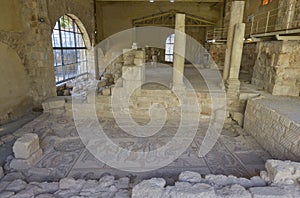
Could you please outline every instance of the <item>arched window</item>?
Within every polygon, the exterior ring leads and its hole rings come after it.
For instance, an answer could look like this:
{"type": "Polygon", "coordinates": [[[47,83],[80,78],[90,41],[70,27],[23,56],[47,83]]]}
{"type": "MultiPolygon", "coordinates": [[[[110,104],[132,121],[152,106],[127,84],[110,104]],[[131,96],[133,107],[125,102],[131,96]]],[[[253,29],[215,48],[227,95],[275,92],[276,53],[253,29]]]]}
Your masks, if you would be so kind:
{"type": "Polygon", "coordinates": [[[173,54],[174,44],[174,40],[175,34],[171,34],[171,35],[167,37],[165,45],[165,61],[168,62],[173,62],[173,54]]]}
{"type": "Polygon", "coordinates": [[[64,15],[57,21],[53,30],[52,37],[52,41],[54,57],[54,66],[55,70],[56,82],[58,84],[63,82],[74,78],[77,76],[82,75],[87,73],[86,46],[83,39],[83,35],[79,28],[74,19],[67,15],[64,15]]]}

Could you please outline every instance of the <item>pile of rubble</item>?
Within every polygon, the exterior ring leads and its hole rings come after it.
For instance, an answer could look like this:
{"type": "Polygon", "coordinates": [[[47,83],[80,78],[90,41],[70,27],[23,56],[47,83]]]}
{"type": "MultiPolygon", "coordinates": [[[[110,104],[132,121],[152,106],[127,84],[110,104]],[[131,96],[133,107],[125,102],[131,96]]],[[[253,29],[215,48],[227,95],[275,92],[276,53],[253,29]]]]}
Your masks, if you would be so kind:
{"type": "Polygon", "coordinates": [[[10,181],[4,177],[0,183],[0,198],[29,198],[33,197],[38,198],[49,198],[84,197],[96,198],[99,197],[117,197],[122,198],[129,197],[129,178],[121,178],[117,180],[112,176],[105,176],[98,180],[76,180],[72,178],[66,178],[62,179],[58,182],[27,182],[21,179],[10,181]]]}
{"type": "Polygon", "coordinates": [[[256,176],[249,179],[243,178],[238,178],[234,176],[214,175],[207,175],[203,178],[199,173],[191,172],[184,172],[179,175],[179,179],[174,186],[166,186],[166,181],[161,178],[155,178],[143,181],[134,187],[132,191],[132,198],[138,198],[142,197],[161,198],[167,197],[172,198],[197,198],[204,197],[209,198],[222,197],[251,198],[266,197],[270,198],[289,197],[300,197],[300,163],[288,161],[268,160],[266,164],[266,171],[262,171],[260,177],[256,176]]]}
{"type": "Polygon", "coordinates": [[[69,85],[66,84],[68,83],[63,83],[65,84],[56,87],[57,96],[71,96],[71,93],[73,89],[73,87],[69,85]]]}
{"type": "Polygon", "coordinates": [[[154,178],[140,182],[132,188],[129,177],[125,177],[118,179],[110,175],[106,175],[97,180],[65,178],[61,179],[57,182],[26,182],[26,178],[20,174],[14,173],[10,173],[6,175],[2,174],[2,178],[0,182],[0,198],[33,197],[43,198],[62,197],[88,197],[127,198],[131,197],[136,198],[192,198],[209,197],[213,198],[218,197],[226,197],[247,198],[266,197],[270,198],[287,197],[293,198],[300,197],[300,163],[288,161],[268,160],[266,167],[267,171],[262,171],[260,176],[256,176],[249,179],[243,178],[238,178],[234,176],[214,175],[207,175],[203,178],[199,173],[186,171],[180,174],[177,182],[172,186],[166,186],[166,180],[159,178],[154,178]]]}

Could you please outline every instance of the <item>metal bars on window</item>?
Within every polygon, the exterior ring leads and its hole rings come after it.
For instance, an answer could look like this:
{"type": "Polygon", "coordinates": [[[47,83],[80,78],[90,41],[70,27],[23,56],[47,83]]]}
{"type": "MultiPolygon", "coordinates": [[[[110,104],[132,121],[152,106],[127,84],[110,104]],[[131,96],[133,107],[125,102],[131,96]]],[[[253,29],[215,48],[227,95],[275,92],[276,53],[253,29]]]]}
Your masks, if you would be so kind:
{"type": "Polygon", "coordinates": [[[165,61],[168,62],[173,62],[173,56],[174,46],[174,42],[175,34],[171,34],[171,35],[167,37],[165,45],[165,61]]]}
{"type": "Polygon", "coordinates": [[[57,22],[53,30],[52,36],[52,40],[54,59],[54,63],[56,82],[58,84],[67,81],[76,77],[80,75],[87,74],[87,66],[86,51],[86,47],[83,38],[82,33],[78,27],[74,19],[67,15],[63,15],[57,22]]]}

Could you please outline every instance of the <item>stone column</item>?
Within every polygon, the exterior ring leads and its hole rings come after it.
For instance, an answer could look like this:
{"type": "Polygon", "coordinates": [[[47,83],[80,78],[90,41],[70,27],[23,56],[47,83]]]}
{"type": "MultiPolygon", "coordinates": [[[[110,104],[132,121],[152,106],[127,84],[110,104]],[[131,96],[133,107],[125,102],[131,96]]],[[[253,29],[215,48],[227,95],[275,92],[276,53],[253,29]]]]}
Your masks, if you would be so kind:
{"type": "Polygon", "coordinates": [[[226,81],[227,93],[229,97],[230,98],[234,98],[232,99],[238,98],[239,94],[240,87],[239,74],[242,57],[243,48],[244,40],[245,28],[245,24],[243,23],[235,24],[233,41],[231,55],[231,61],[228,79],[226,81]]]}
{"type": "Polygon", "coordinates": [[[234,2],[229,2],[231,3],[231,7],[230,16],[227,35],[227,40],[225,58],[223,76],[223,80],[227,80],[227,79],[229,75],[229,71],[231,63],[231,57],[233,41],[234,33],[234,26],[239,23],[242,23],[243,21],[244,9],[244,1],[232,1],[234,2]]]}
{"type": "Polygon", "coordinates": [[[183,81],[184,66],[185,58],[186,39],[185,32],[185,14],[176,14],[175,31],[174,49],[174,53],[173,72],[173,88],[181,88],[184,86],[183,81]]]}

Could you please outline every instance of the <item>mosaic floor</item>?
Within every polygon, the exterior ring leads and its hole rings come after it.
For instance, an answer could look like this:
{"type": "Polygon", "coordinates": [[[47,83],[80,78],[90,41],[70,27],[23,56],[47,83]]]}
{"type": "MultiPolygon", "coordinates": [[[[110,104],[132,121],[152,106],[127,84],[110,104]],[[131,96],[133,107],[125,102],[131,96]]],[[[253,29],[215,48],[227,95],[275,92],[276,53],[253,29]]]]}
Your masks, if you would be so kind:
{"type": "MultiPolygon", "coordinates": [[[[122,171],[112,168],[96,159],[85,147],[81,141],[76,130],[71,110],[57,115],[48,113],[44,113],[18,130],[12,135],[2,137],[0,150],[4,152],[11,152],[7,148],[11,147],[13,140],[25,133],[33,132],[39,135],[44,155],[40,162],[35,166],[39,169],[39,174],[32,171],[26,175],[31,180],[50,180],[70,176],[77,178],[97,178],[108,173],[119,177],[128,176],[132,179],[146,179],[152,177],[158,177],[171,178],[184,171],[195,171],[204,174],[222,174],[249,177],[254,175],[258,175],[259,171],[264,169],[264,162],[272,157],[260,147],[253,138],[245,134],[241,128],[233,122],[225,123],[222,134],[213,148],[206,156],[202,158],[197,155],[197,149],[203,138],[209,122],[204,118],[199,126],[197,134],[194,140],[188,149],[176,160],[167,166],[154,171],[139,173],[133,173],[122,171]]],[[[139,150],[143,150],[158,146],[168,142],[176,130],[176,121],[167,121],[161,132],[141,142],[139,138],[133,138],[119,128],[114,120],[110,118],[100,118],[99,120],[107,135],[113,142],[125,148],[139,150]]]]}

